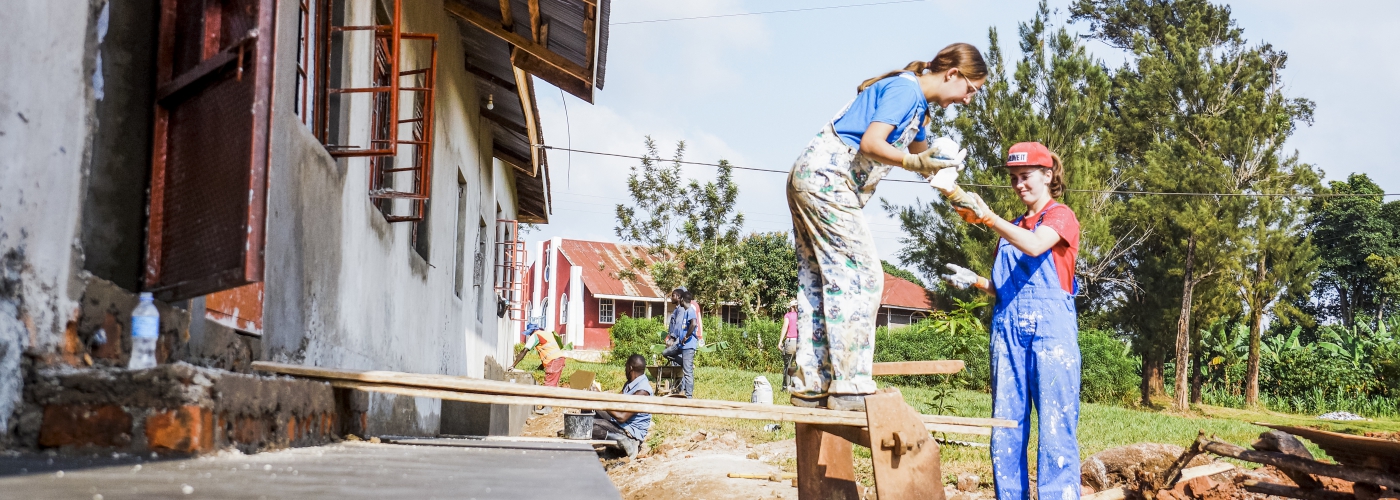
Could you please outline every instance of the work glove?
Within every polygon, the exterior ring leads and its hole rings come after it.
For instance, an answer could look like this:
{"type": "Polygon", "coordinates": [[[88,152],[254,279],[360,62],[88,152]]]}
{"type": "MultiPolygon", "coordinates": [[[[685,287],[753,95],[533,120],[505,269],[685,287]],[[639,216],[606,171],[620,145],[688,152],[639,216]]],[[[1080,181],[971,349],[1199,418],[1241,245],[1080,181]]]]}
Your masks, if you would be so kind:
{"type": "Polygon", "coordinates": [[[948,137],[941,137],[934,140],[925,151],[915,154],[907,154],[902,161],[903,168],[917,173],[924,176],[930,176],[946,168],[953,167],[960,169],[967,154],[966,150],[960,148],[958,144],[948,137]]]}
{"type": "Polygon", "coordinates": [[[989,284],[987,280],[968,269],[951,263],[948,263],[944,265],[954,273],[942,275],[949,283],[959,289],[965,289],[969,286],[974,286],[980,289],[986,289],[989,284]]]}
{"type": "Polygon", "coordinates": [[[976,193],[969,193],[958,188],[954,193],[944,194],[955,210],[964,221],[970,224],[983,224],[992,226],[997,218],[995,214],[976,193]]]}

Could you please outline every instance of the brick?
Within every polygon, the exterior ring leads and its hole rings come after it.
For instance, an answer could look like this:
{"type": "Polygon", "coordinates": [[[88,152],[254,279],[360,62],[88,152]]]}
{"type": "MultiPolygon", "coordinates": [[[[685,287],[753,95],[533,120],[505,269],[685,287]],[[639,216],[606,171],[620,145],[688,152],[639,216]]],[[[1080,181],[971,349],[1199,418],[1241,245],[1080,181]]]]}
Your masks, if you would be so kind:
{"type": "Polygon", "coordinates": [[[60,347],[60,354],[65,365],[76,367],[83,365],[83,355],[86,354],[86,350],[78,335],[78,321],[68,321],[63,334],[62,343],[60,347]]]}
{"type": "Polygon", "coordinates": [[[129,445],[131,440],[132,417],[117,405],[50,405],[45,407],[40,431],[39,444],[44,447],[96,446],[103,447],[117,447],[129,445]]]}
{"type": "Polygon", "coordinates": [[[146,420],[146,434],[149,447],[154,450],[165,450],[189,453],[211,452],[214,448],[214,421],[212,412],[208,409],[195,406],[185,406],[178,409],[152,413],[146,420]]]}

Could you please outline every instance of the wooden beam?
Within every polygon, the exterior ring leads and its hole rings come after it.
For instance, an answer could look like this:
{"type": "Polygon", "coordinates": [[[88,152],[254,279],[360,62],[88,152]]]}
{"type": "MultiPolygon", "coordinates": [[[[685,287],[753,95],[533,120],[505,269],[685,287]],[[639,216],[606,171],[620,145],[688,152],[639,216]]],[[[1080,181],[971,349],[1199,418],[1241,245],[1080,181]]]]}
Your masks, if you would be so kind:
{"type": "MultiPolygon", "coordinates": [[[[866,419],[861,417],[808,415],[771,411],[674,406],[665,404],[676,398],[649,397],[649,402],[620,402],[488,394],[435,389],[426,389],[387,384],[379,384],[340,380],[334,380],[329,383],[338,388],[420,397],[488,404],[547,406],[571,408],[721,418],[727,418],[847,426],[858,429],[866,419]]],[[[976,435],[990,435],[990,429],[984,427],[944,424],[925,424],[928,431],[976,435]]],[[[583,394],[591,391],[575,391],[583,394]]]]}
{"type": "Polygon", "coordinates": [[[874,363],[872,374],[874,376],[916,375],[953,374],[961,371],[966,367],[963,360],[928,360],[921,361],[874,363]]]}
{"type": "Polygon", "coordinates": [[[444,4],[444,8],[449,14],[457,17],[507,42],[552,66],[573,78],[586,82],[591,82],[589,74],[585,68],[544,47],[513,32],[505,30],[496,22],[458,2],[450,0],[444,4]]]}
{"type": "Polygon", "coordinates": [[[534,178],[535,176],[529,168],[529,160],[518,156],[505,149],[493,146],[493,156],[510,165],[529,177],[534,178]]]}
{"type": "Polygon", "coordinates": [[[1304,489],[1285,485],[1266,483],[1251,479],[1244,481],[1242,485],[1245,490],[1253,493],[1290,498],[1296,498],[1304,500],[1357,500],[1358,496],[1337,491],[1327,490],[1304,489]]]}
{"type": "Polygon", "coordinates": [[[593,103],[592,88],[590,81],[578,80],[560,71],[554,67],[525,51],[517,50],[512,52],[511,61],[512,65],[539,77],[574,96],[591,104],[593,103]]]}
{"type": "Polygon", "coordinates": [[[547,48],[547,44],[543,40],[541,33],[541,20],[540,9],[538,0],[527,0],[529,19],[533,41],[547,48]]]}
{"type": "MultiPolygon", "coordinates": [[[[657,398],[649,396],[633,396],[607,392],[580,391],[566,388],[526,385],[456,376],[420,374],[386,371],[358,371],[267,362],[253,362],[253,369],[266,372],[327,380],[339,380],[475,393],[610,402],[640,402],[675,407],[751,410],[775,413],[827,416],[835,415],[864,422],[865,413],[730,401],[680,398],[657,398]]],[[[984,427],[1017,427],[1013,421],[1002,419],[928,415],[922,415],[923,422],[984,427]]]]}
{"type": "Polygon", "coordinates": [[[597,42],[596,29],[596,24],[597,10],[595,6],[590,4],[585,7],[585,12],[583,28],[585,42],[585,53],[586,69],[590,71],[590,75],[596,77],[595,60],[594,54],[596,49],[597,42]]]}
{"type": "Polygon", "coordinates": [[[501,14],[501,25],[504,30],[510,32],[514,32],[514,22],[510,0],[500,0],[499,2],[501,14]]]}
{"type": "Polygon", "coordinates": [[[1282,453],[1248,450],[1233,444],[1217,441],[1209,441],[1202,447],[1207,451],[1219,455],[1255,463],[1294,470],[1311,474],[1332,477],[1358,483],[1365,483],[1384,486],[1393,490],[1400,490],[1400,480],[1382,471],[1375,469],[1318,462],[1282,453]]]}
{"type": "MultiPolygon", "coordinates": [[[[545,153],[535,145],[542,144],[536,109],[533,88],[533,81],[528,73],[516,66],[513,70],[518,89],[517,93],[519,97],[526,127],[531,165],[531,177],[537,177],[539,173],[539,166],[543,164],[541,158],[545,153]]],[[[521,52],[517,49],[512,49],[512,53],[521,52]]]]}

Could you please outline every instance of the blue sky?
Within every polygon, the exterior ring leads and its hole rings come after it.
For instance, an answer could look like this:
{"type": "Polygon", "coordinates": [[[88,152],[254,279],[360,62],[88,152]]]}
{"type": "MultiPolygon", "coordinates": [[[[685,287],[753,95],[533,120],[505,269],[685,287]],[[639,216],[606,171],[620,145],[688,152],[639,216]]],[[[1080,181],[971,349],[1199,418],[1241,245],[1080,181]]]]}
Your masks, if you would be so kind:
{"type": "MultiPolygon", "coordinates": [[[[677,140],[687,141],[687,160],[709,162],[724,158],[737,165],[786,170],[815,132],[852,97],[858,82],[918,59],[927,60],[946,44],[962,40],[986,50],[988,28],[997,28],[1008,62],[1020,56],[1015,44],[1017,24],[1033,17],[1037,2],[1028,0],[985,2],[930,0],[839,9],[612,26],[605,85],[592,106],[540,82],[537,93],[547,144],[622,154],[641,154],[643,135],[652,135],[667,158],[677,140]]],[[[1251,43],[1266,42],[1291,55],[1284,77],[1288,92],[1317,102],[1315,124],[1301,128],[1287,146],[1337,180],[1352,172],[1366,172],[1389,192],[1400,192],[1400,170],[1390,166],[1388,150],[1400,131],[1394,117],[1400,116],[1400,31],[1377,26],[1375,20],[1400,18],[1400,2],[1328,2],[1325,6],[1300,0],[1231,2],[1235,18],[1251,43]]],[[[554,198],[552,222],[527,236],[531,241],[555,237],[614,241],[614,205],[629,201],[624,183],[632,160],[550,151],[554,198]]],[[[612,0],[612,22],[622,22],[881,2],[890,0],[612,0]]],[[[737,209],[746,215],[746,231],[790,231],[781,174],[735,171],[740,190],[737,209]]],[[[882,257],[892,261],[902,231],[873,201],[865,208],[882,257]]],[[[883,183],[876,195],[901,204],[934,196],[926,185],[883,183]]],[[[1115,68],[1124,58],[1117,50],[1092,41],[1089,50],[1115,68]]],[[[1064,24],[1067,2],[1050,2],[1055,24],[1064,24]]],[[[712,179],[712,167],[686,166],[686,176],[712,179]]],[[[897,168],[892,178],[915,178],[897,168]]]]}

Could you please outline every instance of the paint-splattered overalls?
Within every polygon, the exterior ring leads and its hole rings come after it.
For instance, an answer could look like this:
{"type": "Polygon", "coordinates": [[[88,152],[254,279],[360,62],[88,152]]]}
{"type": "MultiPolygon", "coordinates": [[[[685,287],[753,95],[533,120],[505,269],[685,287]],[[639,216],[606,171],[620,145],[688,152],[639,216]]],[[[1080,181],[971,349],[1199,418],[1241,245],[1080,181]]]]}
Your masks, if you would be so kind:
{"type": "Polygon", "coordinates": [[[998,500],[1029,499],[1027,446],[1030,430],[1030,411],[1033,404],[1039,416],[1039,441],[1037,477],[1039,499],[1078,499],[1080,495],[1080,465],[1076,433],[1079,411],[1081,361],[1077,338],[1076,308],[1072,296],[1061,287],[1051,250],[1033,258],[1001,239],[998,245],[992,280],[996,293],[991,332],[993,416],[1018,422],[1018,428],[993,428],[991,440],[994,482],[998,500]]]}
{"type": "MultiPolygon", "coordinates": [[[[844,143],[831,125],[849,109],[850,103],[813,138],[793,166],[788,180],[787,197],[793,221],[798,270],[798,337],[796,357],[790,371],[789,392],[812,399],[830,394],[872,394],[877,389],[871,375],[876,321],[883,285],[883,271],[872,237],[861,211],[880,181],[893,167],[866,157],[844,143]]],[[[919,132],[919,120],[912,120],[892,146],[904,151],[919,132]]],[[[917,81],[910,72],[899,76],[917,81]]]]}

